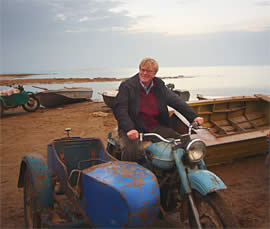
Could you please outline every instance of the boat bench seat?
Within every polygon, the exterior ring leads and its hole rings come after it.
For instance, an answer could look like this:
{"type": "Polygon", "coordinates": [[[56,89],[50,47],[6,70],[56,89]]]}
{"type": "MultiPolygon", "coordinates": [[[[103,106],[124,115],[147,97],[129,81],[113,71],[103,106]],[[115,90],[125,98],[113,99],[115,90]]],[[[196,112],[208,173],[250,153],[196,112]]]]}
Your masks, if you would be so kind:
{"type": "Polygon", "coordinates": [[[90,167],[97,164],[102,163],[105,161],[104,147],[100,139],[91,138],[93,139],[74,139],[67,141],[60,141],[55,143],[55,149],[60,160],[62,161],[66,168],[69,179],[71,186],[76,185],[77,178],[78,176],[78,172],[74,173],[74,171],[82,170],[90,167]]]}
{"type": "Polygon", "coordinates": [[[265,115],[259,113],[253,114],[255,113],[251,113],[249,114],[245,114],[234,117],[228,117],[227,120],[209,120],[210,123],[212,123],[211,129],[214,134],[218,137],[226,135],[236,134],[237,133],[249,131],[254,130],[260,127],[266,126],[267,128],[268,122],[265,116],[265,115]]]}

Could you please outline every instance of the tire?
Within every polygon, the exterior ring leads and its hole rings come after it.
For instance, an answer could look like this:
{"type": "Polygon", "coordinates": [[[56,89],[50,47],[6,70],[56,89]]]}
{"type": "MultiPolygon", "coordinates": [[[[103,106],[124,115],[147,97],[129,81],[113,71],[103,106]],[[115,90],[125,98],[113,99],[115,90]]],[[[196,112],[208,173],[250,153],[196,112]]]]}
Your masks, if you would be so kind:
{"type": "Polygon", "coordinates": [[[31,169],[27,168],[25,173],[24,180],[24,210],[25,224],[26,228],[41,228],[41,219],[39,214],[38,213],[37,207],[35,199],[35,192],[31,177],[30,170],[31,169]]]}
{"type": "Polygon", "coordinates": [[[4,106],[2,101],[0,99],[0,118],[4,117],[3,116],[4,106]]]}
{"type": "MultiPolygon", "coordinates": [[[[232,214],[231,210],[224,200],[223,199],[219,194],[215,192],[208,194],[205,196],[201,195],[198,191],[193,191],[193,195],[194,201],[198,211],[200,217],[200,221],[202,228],[239,228],[239,225],[237,221],[232,214]]],[[[189,223],[191,228],[197,228],[197,225],[191,209],[191,207],[189,207],[189,223]]]]}
{"type": "Polygon", "coordinates": [[[121,160],[121,154],[120,147],[117,145],[115,146],[110,143],[107,143],[106,151],[112,156],[119,160],[121,160]]]}
{"type": "Polygon", "coordinates": [[[40,107],[40,103],[36,96],[32,94],[27,95],[29,96],[29,98],[27,102],[28,103],[23,104],[22,106],[25,111],[30,112],[34,112],[40,107]]]}

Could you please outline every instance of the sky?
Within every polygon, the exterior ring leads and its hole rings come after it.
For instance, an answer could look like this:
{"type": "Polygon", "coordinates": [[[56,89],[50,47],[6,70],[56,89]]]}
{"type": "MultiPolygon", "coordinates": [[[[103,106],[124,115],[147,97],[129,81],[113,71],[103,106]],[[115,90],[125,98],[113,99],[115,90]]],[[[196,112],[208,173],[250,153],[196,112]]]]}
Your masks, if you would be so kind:
{"type": "Polygon", "coordinates": [[[169,67],[186,66],[246,65],[269,65],[270,61],[270,0],[132,0],[0,0],[0,54],[0,73],[34,73],[56,71],[70,71],[89,68],[136,67],[143,57],[152,57],[157,59],[160,65],[169,67]]]}

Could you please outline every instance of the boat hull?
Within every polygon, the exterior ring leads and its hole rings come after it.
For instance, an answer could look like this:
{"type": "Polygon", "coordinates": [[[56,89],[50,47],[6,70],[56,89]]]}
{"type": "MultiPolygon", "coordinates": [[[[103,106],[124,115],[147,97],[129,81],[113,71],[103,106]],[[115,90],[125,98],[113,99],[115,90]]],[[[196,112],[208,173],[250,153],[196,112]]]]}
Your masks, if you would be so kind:
{"type": "Polygon", "coordinates": [[[234,142],[229,142],[207,146],[207,154],[205,160],[207,164],[207,165],[211,166],[212,165],[216,165],[226,163],[230,163],[238,159],[245,158],[251,156],[259,155],[263,155],[267,153],[267,149],[266,138],[265,136],[258,136],[260,137],[253,138],[249,138],[234,142]]]}
{"type": "Polygon", "coordinates": [[[84,101],[91,99],[93,92],[91,88],[63,88],[65,89],[55,90],[48,90],[37,93],[36,95],[39,100],[41,105],[45,107],[54,107],[62,105],[74,103],[84,101]]]}
{"type": "Polygon", "coordinates": [[[116,97],[118,93],[118,89],[112,88],[113,89],[108,89],[105,91],[101,93],[101,94],[103,98],[104,103],[109,107],[112,109],[114,105],[116,98],[116,97]]]}
{"type": "Polygon", "coordinates": [[[115,103],[115,101],[116,97],[112,96],[110,96],[102,94],[104,103],[109,107],[112,109],[115,103]]]}
{"type": "MultiPolygon", "coordinates": [[[[196,102],[189,102],[189,105],[196,111],[198,115],[204,118],[206,124],[204,125],[210,129],[199,129],[194,131],[191,138],[199,138],[205,142],[207,147],[207,155],[205,159],[208,165],[212,165],[231,162],[236,159],[242,158],[254,155],[263,154],[267,154],[267,145],[266,136],[270,129],[270,97],[262,95],[256,95],[254,96],[245,96],[221,98],[209,100],[204,100],[196,102]]],[[[175,110],[172,118],[173,124],[176,131],[182,133],[187,131],[188,122],[177,112],[175,110]]]]}

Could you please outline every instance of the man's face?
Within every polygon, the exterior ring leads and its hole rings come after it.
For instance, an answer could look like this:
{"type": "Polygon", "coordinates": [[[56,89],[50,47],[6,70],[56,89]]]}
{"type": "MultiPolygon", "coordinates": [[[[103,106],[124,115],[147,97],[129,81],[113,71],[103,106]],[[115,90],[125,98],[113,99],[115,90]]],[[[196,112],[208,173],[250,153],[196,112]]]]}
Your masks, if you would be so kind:
{"type": "Polygon", "coordinates": [[[150,68],[145,66],[141,66],[140,68],[139,77],[143,84],[147,87],[149,86],[152,80],[155,76],[156,73],[153,68],[150,68]]]}

